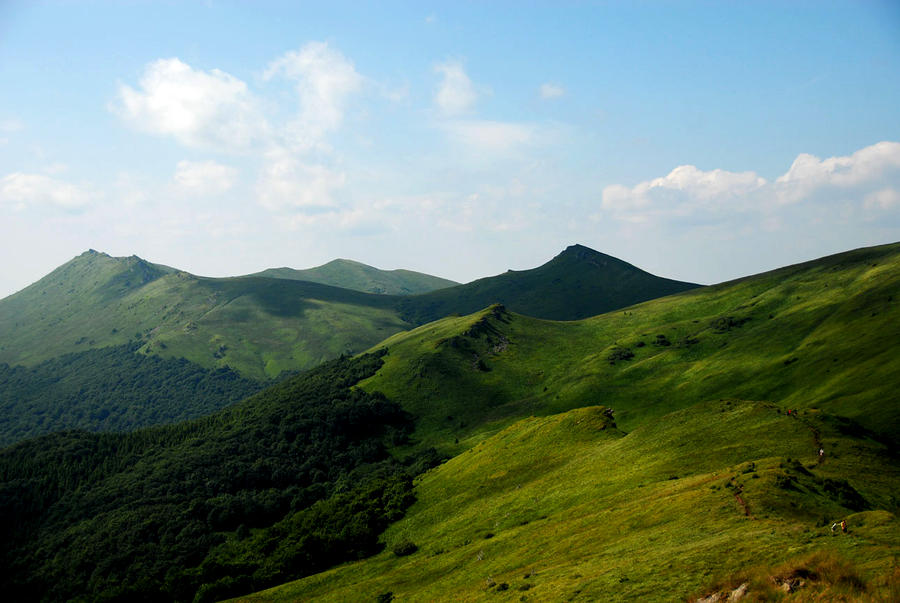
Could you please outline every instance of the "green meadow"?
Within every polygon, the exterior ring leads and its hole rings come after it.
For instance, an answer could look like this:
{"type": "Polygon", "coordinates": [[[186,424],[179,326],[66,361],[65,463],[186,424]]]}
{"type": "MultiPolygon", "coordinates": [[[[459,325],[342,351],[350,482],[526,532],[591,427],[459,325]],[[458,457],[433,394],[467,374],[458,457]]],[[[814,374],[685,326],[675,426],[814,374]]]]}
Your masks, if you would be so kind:
{"type": "MultiPolygon", "coordinates": [[[[734,400],[698,404],[654,420],[627,434],[616,428],[600,407],[590,407],[552,416],[523,419],[423,476],[415,487],[418,499],[406,516],[384,533],[385,551],[368,560],[350,564],[240,600],[285,601],[366,601],[390,592],[399,601],[472,601],[476,600],[585,601],[683,600],[736,572],[823,552],[850,561],[863,587],[853,592],[855,600],[881,600],[878,580],[892,571],[900,540],[896,511],[897,466],[886,458],[884,445],[840,435],[815,415],[788,416],[772,404],[734,400]],[[854,509],[827,484],[857,484],[861,503],[854,509]],[[830,454],[823,465],[817,465],[815,428],[830,454]],[[851,526],[848,534],[832,533],[830,524],[845,518],[851,526]],[[407,541],[418,547],[413,554],[398,556],[393,550],[407,541]]],[[[841,587],[811,582],[810,589],[841,587]]]]}
{"type": "Polygon", "coordinates": [[[362,387],[383,392],[418,417],[420,442],[458,452],[523,416],[551,414],[589,405],[613,406],[619,425],[629,431],[651,418],[703,401],[725,397],[771,401],[785,408],[815,408],[854,419],[885,437],[895,438],[900,410],[896,393],[900,364],[897,348],[900,329],[900,245],[889,245],[835,256],[728,283],[682,293],[580,321],[560,322],[533,319],[494,307],[471,316],[444,319],[392,337],[375,348],[386,347],[385,366],[362,387]]]}
{"type": "Polygon", "coordinates": [[[381,537],[385,549],[373,558],[352,563],[240,600],[579,601],[686,600],[745,587],[758,600],[892,600],[900,590],[896,557],[900,546],[897,456],[900,313],[900,244],[851,252],[649,302],[574,323],[531,319],[496,306],[470,316],[447,318],[385,340],[384,366],[359,387],[382,392],[418,419],[412,441],[396,453],[433,446],[453,458],[416,480],[417,503],[381,537]],[[830,527],[844,518],[850,526],[846,534],[830,527]]]}

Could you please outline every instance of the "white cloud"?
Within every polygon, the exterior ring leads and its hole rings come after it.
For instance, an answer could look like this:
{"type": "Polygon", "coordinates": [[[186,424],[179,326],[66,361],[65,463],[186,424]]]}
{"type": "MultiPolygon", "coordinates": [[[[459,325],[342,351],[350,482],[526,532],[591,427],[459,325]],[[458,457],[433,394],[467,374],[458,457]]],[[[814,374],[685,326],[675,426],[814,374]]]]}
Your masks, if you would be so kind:
{"type": "Polygon", "coordinates": [[[271,63],[263,74],[266,80],[281,76],[294,81],[299,100],[299,114],[290,127],[292,145],[307,148],[317,144],[327,133],[339,128],[343,120],[345,108],[350,96],[361,89],[363,79],[348,59],[322,42],[310,42],[298,51],[291,51],[271,63]]]}
{"type": "Polygon", "coordinates": [[[275,211],[297,209],[303,209],[309,212],[321,211],[335,205],[334,192],[343,187],[345,182],[345,174],[336,172],[322,165],[305,163],[295,156],[283,150],[270,152],[257,185],[258,202],[266,208],[275,211]]]}
{"type": "Polygon", "coordinates": [[[560,97],[565,94],[565,89],[561,86],[550,83],[545,83],[540,86],[539,92],[542,99],[551,99],[560,97]]]}
{"type": "Polygon", "coordinates": [[[668,175],[641,183],[631,188],[619,185],[608,186],[602,192],[602,208],[616,212],[628,212],[652,210],[683,213],[688,210],[700,208],[716,209],[726,201],[745,197],[759,190],[766,185],[766,181],[753,172],[736,173],[718,169],[710,171],[703,171],[692,165],[684,165],[674,169],[668,175]]]}
{"type": "Polygon", "coordinates": [[[860,187],[865,188],[886,178],[892,178],[896,184],[900,178],[900,143],[884,141],[857,151],[849,156],[832,157],[824,160],[809,154],[802,154],[797,157],[787,172],[776,180],[776,188],[779,201],[786,203],[799,202],[819,189],[834,189],[857,192],[860,187]]]}
{"type": "Polygon", "coordinates": [[[69,210],[78,210],[89,204],[93,195],[82,187],[41,174],[32,174],[17,172],[9,174],[0,180],[0,202],[7,204],[17,210],[21,210],[31,206],[42,205],[47,205],[69,210]]]}
{"type": "Polygon", "coordinates": [[[537,128],[532,125],[519,123],[484,120],[460,120],[448,122],[442,125],[452,140],[477,150],[486,152],[499,153],[507,152],[516,148],[535,143],[538,138],[537,128]]]}
{"type": "Polygon", "coordinates": [[[258,110],[256,101],[243,81],[217,69],[208,72],[195,69],[176,58],[158,60],[148,64],[140,80],[138,91],[126,85],[120,85],[117,101],[112,108],[121,118],[140,130],[159,135],[170,135],[186,146],[230,150],[245,149],[268,136],[268,125],[258,110]]]}
{"type": "Polygon", "coordinates": [[[173,179],[176,187],[181,193],[201,196],[222,194],[234,186],[236,178],[236,169],[210,160],[195,162],[184,160],[178,163],[173,179]]]}
{"type": "Polygon", "coordinates": [[[449,61],[434,66],[434,72],[441,74],[442,78],[434,98],[434,102],[442,114],[446,116],[454,116],[462,114],[470,110],[476,102],[478,95],[471,81],[465,72],[461,63],[457,61],[449,61]]]}
{"type": "Polygon", "coordinates": [[[602,208],[620,217],[628,216],[629,221],[644,221],[654,215],[690,215],[700,211],[729,213],[754,210],[776,212],[781,204],[810,204],[820,206],[837,203],[849,203],[853,206],[871,209],[891,209],[896,205],[900,189],[900,143],[881,142],[846,156],[833,157],[823,160],[808,154],[799,155],[785,174],[770,182],[751,171],[738,173],[718,169],[705,172],[692,165],[680,166],[665,176],[640,183],[632,187],[617,185],[606,186],[602,193],[602,208]]]}

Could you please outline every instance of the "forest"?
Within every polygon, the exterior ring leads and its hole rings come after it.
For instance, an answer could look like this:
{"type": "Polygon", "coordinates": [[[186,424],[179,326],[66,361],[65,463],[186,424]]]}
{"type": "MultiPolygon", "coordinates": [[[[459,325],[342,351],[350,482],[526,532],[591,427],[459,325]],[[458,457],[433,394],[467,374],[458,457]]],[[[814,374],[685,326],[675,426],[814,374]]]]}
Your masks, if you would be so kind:
{"type": "Polygon", "coordinates": [[[341,561],[368,555],[378,550],[377,537],[387,524],[398,519],[413,500],[412,477],[439,460],[433,450],[399,461],[388,454],[387,445],[404,442],[412,428],[411,416],[383,396],[350,387],[371,374],[383,363],[377,354],[354,359],[341,358],[276,385],[240,403],[205,418],[123,434],[64,431],[28,440],[0,450],[0,528],[3,532],[1,589],[14,600],[177,601],[211,601],[263,588],[315,572],[341,561]]]}
{"type": "Polygon", "coordinates": [[[242,377],[230,368],[208,369],[182,358],[170,358],[136,353],[142,343],[133,341],[127,344],[67,354],[29,367],[0,363],[0,447],[31,437],[67,429],[123,432],[143,427],[197,418],[211,413],[243,399],[263,388],[265,383],[242,377]]]}

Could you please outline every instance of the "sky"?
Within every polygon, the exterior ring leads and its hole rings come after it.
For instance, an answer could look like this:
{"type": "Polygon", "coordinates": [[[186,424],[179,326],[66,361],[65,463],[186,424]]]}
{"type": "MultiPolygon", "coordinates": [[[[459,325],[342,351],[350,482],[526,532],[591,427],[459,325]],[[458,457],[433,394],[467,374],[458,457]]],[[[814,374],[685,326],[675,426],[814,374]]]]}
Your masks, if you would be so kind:
{"type": "Polygon", "coordinates": [[[542,264],[577,242],[665,277],[711,284],[863,246],[900,241],[900,2],[686,2],[181,2],[0,1],[0,298],[12,294],[88,249],[153,261],[205,276],[233,276],[275,267],[310,268],[341,257],[386,269],[411,269],[463,282],[542,264]]]}

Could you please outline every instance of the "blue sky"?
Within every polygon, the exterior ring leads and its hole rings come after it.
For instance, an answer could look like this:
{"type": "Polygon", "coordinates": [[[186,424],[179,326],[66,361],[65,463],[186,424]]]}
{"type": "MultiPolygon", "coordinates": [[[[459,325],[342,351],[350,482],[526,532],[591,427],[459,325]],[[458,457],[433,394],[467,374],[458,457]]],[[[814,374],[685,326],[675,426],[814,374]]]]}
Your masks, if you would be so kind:
{"type": "Polygon", "coordinates": [[[0,296],[11,294],[88,248],[143,258],[209,276],[244,274],[275,266],[310,267],[343,256],[383,268],[408,268],[462,281],[541,264],[570,244],[581,243],[664,276],[705,283],[717,282],[848,249],[900,240],[900,12],[896,2],[780,2],[376,3],[214,2],[2,2],[0,13],[0,296]]]}

